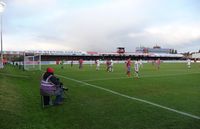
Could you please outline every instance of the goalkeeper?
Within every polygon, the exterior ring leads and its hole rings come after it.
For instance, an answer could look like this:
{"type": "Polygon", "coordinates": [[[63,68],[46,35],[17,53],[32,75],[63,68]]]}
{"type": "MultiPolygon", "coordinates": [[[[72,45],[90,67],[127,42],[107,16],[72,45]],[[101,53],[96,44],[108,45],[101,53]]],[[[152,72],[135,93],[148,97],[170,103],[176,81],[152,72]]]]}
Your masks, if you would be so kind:
{"type": "Polygon", "coordinates": [[[55,76],[54,75],[54,69],[52,68],[47,68],[46,72],[43,75],[41,79],[40,92],[40,94],[44,96],[48,96],[55,95],[56,97],[54,103],[54,105],[58,105],[63,103],[64,97],[64,90],[69,90],[66,88],[64,88],[62,82],[60,82],[58,78],[55,76]]]}

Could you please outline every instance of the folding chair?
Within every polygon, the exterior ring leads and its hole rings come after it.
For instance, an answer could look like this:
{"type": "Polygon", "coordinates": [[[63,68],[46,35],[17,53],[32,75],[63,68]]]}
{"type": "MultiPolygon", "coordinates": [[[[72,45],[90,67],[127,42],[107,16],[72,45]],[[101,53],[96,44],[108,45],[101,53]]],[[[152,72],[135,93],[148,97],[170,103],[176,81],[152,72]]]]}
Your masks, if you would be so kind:
{"type": "Polygon", "coordinates": [[[53,94],[49,94],[44,92],[41,90],[40,89],[41,103],[41,107],[43,108],[47,106],[52,106],[53,104],[53,97],[54,95],[53,94]]]}

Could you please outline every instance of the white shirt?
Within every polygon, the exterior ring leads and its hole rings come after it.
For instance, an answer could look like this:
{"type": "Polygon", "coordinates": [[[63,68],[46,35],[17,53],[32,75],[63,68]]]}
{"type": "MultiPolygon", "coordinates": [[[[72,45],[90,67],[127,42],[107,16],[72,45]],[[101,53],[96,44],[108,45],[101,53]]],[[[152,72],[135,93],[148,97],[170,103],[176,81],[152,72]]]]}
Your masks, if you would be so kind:
{"type": "Polygon", "coordinates": [[[135,71],[139,71],[139,65],[138,61],[135,61],[134,67],[135,71]]]}
{"type": "Polygon", "coordinates": [[[110,61],[111,66],[113,66],[114,62],[113,64],[113,60],[110,61]]]}
{"type": "Polygon", "coordinates": [[[100,66],[100,61],[98,60],[96,60],[97,66],[100,66]]]}
{"type": "Polygon", "coordinates": [[[191,60],[189,58],[187,61],[187,65],[191,65],[191,60]]]}

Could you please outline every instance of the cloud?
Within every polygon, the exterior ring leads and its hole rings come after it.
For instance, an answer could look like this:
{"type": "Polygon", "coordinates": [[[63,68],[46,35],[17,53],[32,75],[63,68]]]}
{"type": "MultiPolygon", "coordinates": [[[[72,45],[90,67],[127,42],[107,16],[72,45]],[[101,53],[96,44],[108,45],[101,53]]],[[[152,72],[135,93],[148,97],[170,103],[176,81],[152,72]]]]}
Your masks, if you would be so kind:
{"type": "Polygon", "coordinates": [[[150,35],[154,37],[158,37],[165,41],[169,42],[169,44],[171,43],[177,45],[191,42],[200,39],[200,30],[198,29],[200,26],[200,24],[195,24],[197,25],[191,24],[193,25],[189,24],[190,25],[184,24],[181,25],[177,24],[172,24],[170,25],[163,26],[161,27],[157,27],[147,28],[145,31],[150,35]]]}
{"type": "Polygon", "coordinates": [[[48,5],[47,6],[51,5],[52,6],[56,4],[57,2],[56,1],[58,0],[41,0],[43,1],[39,0],[12,0],[13,4],[15,4],[17,6],[24,6],[22,7],[26,6],[30,7],[30,6],[32,7],[36,7],[37,8],[41,6],[44,7],[44,5],[48,5]]]}
{"type": "MultiPolygon", "coordinates": [[[[12,10],[8,7],[6,15],[7,22],[5,23],[6,33],[7,37],[12,38],[12,41],[7,39],[8,43],[7,49],[12,46],[10,42],[24,41],[16,44],[21,44],[19,49],[27,49],[23,43],[29,41],[38,46],[38,49],[44,49],[45,46],[54,46],[48,48],[61,49],[86,50],[101,51],[113,51],[119,46],[123,46],[132,51],[141,44],[152,47],[157,42],[166,47],[172,47],[179,48],[185,45],[190,45],[199,40],[200,31],[196,28],[200,27],[199,23],[200,19],[198,13],[191,9],[194,3],[190,3],[190,8],[187,7],[186,0],[177,0],[175,3],[174,0],[166,0],[162,1],[158,0],[109,0],[93,2],[76,0],[41,0],[43,1],[35,0],[10,0],[13,2],[8,2],[8,6],[12,6],[12,10]]],[[[36,49],[33,44],[30,49],[36,49]]]]}
{"type": "Polygon", "coordinates": [[[63,42],[54,42],[50,41],[46,42],[45,40],[41,40],[39,41],[30,39],[26,37],[25,36],[22,40],[22,38],[17,36],[5,36],[5,38],[3,39],[5,39],[3,43],[4,43],[3,48],[6,50],[17,50],[21,51],[28,50],[73,50],[73,49],[69,47],[64,44],[61,43],[63,42]],[[17,39],[17,43],[16,41],[17,39]]]}
{"type": "Polygon", "coordinates": [[[173,46],[178,46],[190,44],[190,43],[195,41],[200,40],[200,31],[198,28],[200,27],[200,23],[186,24],[173,23],[169,24],[160,26],[152,26],[144,29],[143,32],[137,33],[131,33],[130,32],[129,37],[134,38],[144,38],[151,41],[152,40],[162,42],[168,45],[173,46]]]}
{"type": "Polygon", "coordinates": [[[104,47],[102,48],[101,46],[112,46],[109,48],[113,49],[117,48],[116,43],[121,41],[114,35],[128,29],[134,29],[139,25],[138,23],[144,21],[142,20],[147,19],[147,18],[140,16],[137,11],[135,11],[136,8],[142,10],[138,7],[144,2],[138,1],[134,2],[129,0],[124,2],[122,1],[114,2],[96,7],[86,8],[82,8],[73,10],[73,9],[69,11],[71,13],[64,13],[58,19],[58,17],[53,21],[52,25],[56,25],[56,31],[58,30],[66,35],[62,37],[66,40],[66,41],[74,44],[68,44],[81,49],[89,49],[90,46],[92,50],[95,46],[100,49],[105,50],[104,47]],[[60,22],[61,21],[65,24],[59,24],[60,22]],[[80,44],[77,46],[73,45],[75,44],[80,44]]]}

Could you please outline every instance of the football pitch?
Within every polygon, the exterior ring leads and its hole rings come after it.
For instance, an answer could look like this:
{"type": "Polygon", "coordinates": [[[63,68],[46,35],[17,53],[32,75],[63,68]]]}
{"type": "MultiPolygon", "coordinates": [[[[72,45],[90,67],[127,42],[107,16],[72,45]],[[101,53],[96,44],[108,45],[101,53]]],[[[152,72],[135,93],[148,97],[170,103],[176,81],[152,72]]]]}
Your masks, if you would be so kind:
{"type": "Polygon", "coordinates": [[[158,71],[152,64],[144,64],[144,68],[140,68],[139,79],[134,78],[133,65],[132,68],[132,75],[129,79],[126,74],[125,64],[114,64],[114,72],[106,72],[106,67],[102,63],[99,71],[95,71],[95,66],[85,65],[84,64],[83,69],[78,69],[78,65],[73,65],[73,68],[69,65],[65,65],[63,70],[60,65],[49,65],[55,69],[55,73],[69,90],[66,94],[66,98],[63,105],[55,106],[50,106],[45,108],[41,108],[39,89],[40,79],[43,72],[48,66],[46,65],[42,66],[42,71],[23,71],[13,66],[7,66],[3,69],[0,70],[0,128],[3,129],[200,129],[200,64],[196,63],[191,64],[191,69],[187,69],[186,63],[163,63],[158,71]]]}

